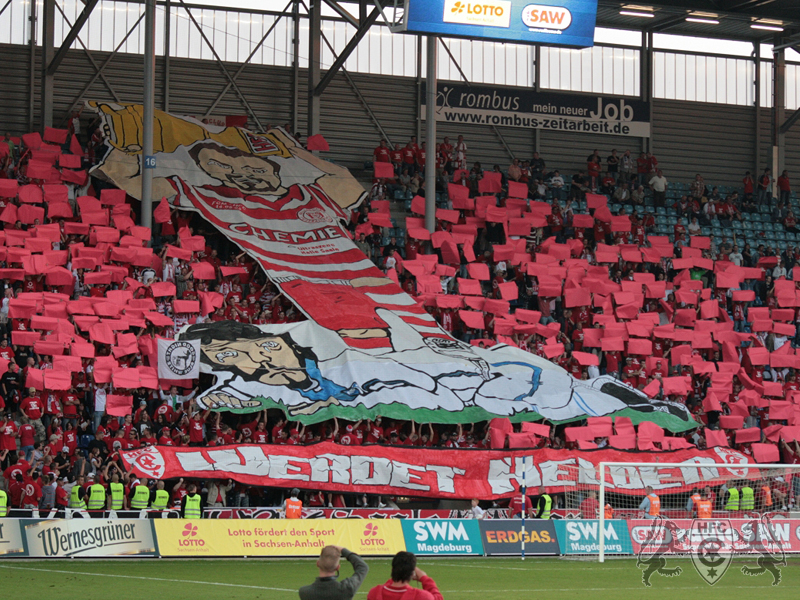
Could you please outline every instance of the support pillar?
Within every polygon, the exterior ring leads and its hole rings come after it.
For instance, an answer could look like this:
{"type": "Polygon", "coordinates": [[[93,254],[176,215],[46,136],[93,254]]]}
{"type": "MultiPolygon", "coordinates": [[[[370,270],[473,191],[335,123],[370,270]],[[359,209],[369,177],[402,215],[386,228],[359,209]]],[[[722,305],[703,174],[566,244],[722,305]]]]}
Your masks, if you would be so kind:
{"type": "Polygon", "coordinates": [[[308,101],[307,136],[311,136],[320,133],[320,96],[315,95],[315,91],[321,79],[320,69],[321,53],[321,6],[322,0],[312,0],[308,10],[309,14],[309,37],[308,92],[308,101]]]}
{"type": "Polygon", "coordinates": [[[41,86],[40,127],[43,133],[45,127],[53,127],[53,113],[54,75],[49,72],[49,66],[55,55],[54,42],[55,0],[43,0],[42,27],[41,70],[41,86]]]}
{"type": "Polygon", "coordinates": [[[36,14],[37,2],[29,2],[30,11],[29,18],[29,74],[28,119],[28,131],[34,131],[35,127],[35,103],[36,95],[35,90],[36,74],[36,46],[37,18],[36,14]]]}
{"type": "Polygon", "coordinates": [[[170,57],[171,35],[171,0],[166,0],[165,4],[164,27],[164,75],[163,108],[164,112],[169,112],[170,108],[170,57]]]}
{"type": "Polygon", "coordinates": [[[292,85],[291,116],[292,132],[295,136],[299,134],[299,105],[300,83],[300,4],[300,0],[295,0],[293,7],[293,72],[292,85]]]}
{"type": "Polygon", "coordinates": [[[435,35],[427,35],[426,111],[426,136],[427,158],[425,168],[425,188],[426,192],[425,217],[425,226],[432,234],[435,230],[436,192],[436,158],[435,154],[436,136],[436,121],[435,117],[437,93],[437,56],[438,40],[435,35]]]}
{"type": "Polygon", "coordinates": [[[758,176],[761,163],[761,127],[762,123],[761,118],[761,103],[760,92],[762,77],[761,63],[760,42],[754,42],[754,51],[755,67],[754,71],[755,77],[754,83],[755,91],[754,101],[755,111],[755,153],[754,157],[755,163],[753,168],[754,178],[758,176]]]}
{"type": "Polygon", "coordinates": [[[642,44],[640,50],[640,100],[651,103],[651,113],[650,117],[651,125],[650,138],[641,137],[641,152],[649,151],[653,153],[652,109],[652,91],[653,81],[652,77],[653,69],[653,35],[652,31],[642,32],[642,44]]]}
{"type": "MultiPolygon", "coordinates": [[[[783,168],[785,151],[785,134],[780,131],[785,119],[785,77],[786,73],[785,50],[782,48],[774,53],[773,86],[773,107],[772,130],[772,175],[776,180],[783,168]]],[[[773,183],[772,190],[773,197],[776,193],[777,186],[773,183]]]]}
{"type": "Polygon", "coordinates": [[[415,135],[418,140],[422,139],[422,39],[423,39],[421,35],[417,35],[416,38],[417,44],[416,67],[416,122],[415,135]]]}
{"type": "Polygon", "coordinates": [[[155,24],[156,0],[145,0],[145,39],[144,62],[143,101],[143,138],[142,159],[141,226],[152,228],[153,207],[152,186],[153,172],[156,166],[156,160],[153,154],[154,104],[155,70],[155,24]]]}
{"type": "MultiPolygon", "coordinates": [[[[533,83],[534,91],[537,93],[541,92],[541,46],[537,44],[534,46],[533,83]]],[[[538,128],[533,130],[533,134],[534,138],[533,142],[534,146],[534,152],[541,152],[540,148],[541,146],[541,132],[538,128]]]]}

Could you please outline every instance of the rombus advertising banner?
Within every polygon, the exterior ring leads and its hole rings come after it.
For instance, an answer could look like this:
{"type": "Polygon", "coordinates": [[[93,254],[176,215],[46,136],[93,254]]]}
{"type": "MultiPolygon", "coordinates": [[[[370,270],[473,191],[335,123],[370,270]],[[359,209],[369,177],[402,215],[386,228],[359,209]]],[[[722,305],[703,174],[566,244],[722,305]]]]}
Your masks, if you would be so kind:
{"type": "MultiPolygon", "coordinates": [[[[641,137],[650,137],[650,103],[633,98],[553,92],[538,92],[528,89],[501,86],[473,85],[440,81],[437,86],[437,98],[435,116],[437,121],[462,124],[487,125],[569,132],[641,137]]],[[[427,106],[423,106],[423,119],[427,114],[427,106]]]]}

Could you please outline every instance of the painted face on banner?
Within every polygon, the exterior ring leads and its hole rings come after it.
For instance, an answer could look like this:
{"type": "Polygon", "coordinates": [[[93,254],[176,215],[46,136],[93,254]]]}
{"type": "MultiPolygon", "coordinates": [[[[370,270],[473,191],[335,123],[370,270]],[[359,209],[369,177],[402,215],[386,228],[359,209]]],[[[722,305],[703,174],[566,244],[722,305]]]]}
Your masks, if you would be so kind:
{"type": "Polygon", "coordinates": [[[292,348],[280,337],[265,337],[258,339],[241,339],[234,341],[215,341],[203,347],[203,352],[213,364],[228,367],[234,367],[243,373],[243,377],[255,379],[266,384],[279,386],[284,385],[301,384],[309,378],[301,366],[300,359],[292,348]]]}
{"type": "Polygon", "coordinates": [[[202,169],[212,177],[223,182],[226,186],[235,188],[245,193],[250,194],[266,193],[272,195],[283,195],[288,191],[281,185],[281,179],[273,162],[261,158],[257,156],[242,154],[238,156],[232,156],[207,147],[201,150],[197,156],[198,164],[202,169]]]}

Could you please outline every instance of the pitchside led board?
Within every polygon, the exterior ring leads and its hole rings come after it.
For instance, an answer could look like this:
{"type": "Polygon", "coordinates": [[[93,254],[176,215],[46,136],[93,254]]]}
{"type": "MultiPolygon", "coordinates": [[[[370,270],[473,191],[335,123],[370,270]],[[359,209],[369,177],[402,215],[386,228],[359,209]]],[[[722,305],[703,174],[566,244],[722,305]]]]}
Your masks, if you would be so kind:
{"type": "Polygon", "coordinates": [[[421,34],[432,34],[473,39],[485,39],[510,42],[578,47],[589,47],[593,45],[598,0],[537,0],[533,2],[522,0],[406,0],[406,8],[403,19],[393,31],[421,34]]]}

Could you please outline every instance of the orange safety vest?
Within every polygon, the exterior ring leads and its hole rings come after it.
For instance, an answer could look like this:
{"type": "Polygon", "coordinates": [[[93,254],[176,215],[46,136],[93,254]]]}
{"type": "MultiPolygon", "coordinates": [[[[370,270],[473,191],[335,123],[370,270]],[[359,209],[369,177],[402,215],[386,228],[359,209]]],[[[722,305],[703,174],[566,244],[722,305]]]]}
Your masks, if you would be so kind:
{"type": "Polygon", "coordinates": [[[700,494],[695,494],[691,496],[691,499],[695,508],[696,509],[697,509],[698,503],[701,501],[702,497],[700,494]]]}
{"type": "Polygon", "coordinates": [[[701,500],[697,502],[697,510],[698,518],[703,519],[708,519],[712,518],[712,504],[710,500],[701,500]]]}
{"type": "Polygon", "coordinates": [[[769,507],[773,505],[771,491],[770,487],[765,485],[761,487],[762,491],[764,500],[764,506],[769,507]]]}
{"type": "Polygon", "coordinates": [[[604,509],[605,515],[605,519],[612,519],[613,517],[614,512],[613,508],[610,504],[606,504],[604,509]]]}
{"type": "Polygon", "coordinates": [[[660,514],[660,499],[657,495],[653,493],[654,494],[647,494],[650,501],[649,515],[656,516],[660,514]]]}
{"type": "Polygon", "coordinates": [[[290,519],[300,519],[302,516],[302,501],[298,499],[290,498],[286,500],[285,518],[290,519]]]}

